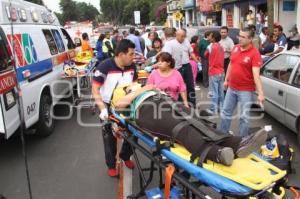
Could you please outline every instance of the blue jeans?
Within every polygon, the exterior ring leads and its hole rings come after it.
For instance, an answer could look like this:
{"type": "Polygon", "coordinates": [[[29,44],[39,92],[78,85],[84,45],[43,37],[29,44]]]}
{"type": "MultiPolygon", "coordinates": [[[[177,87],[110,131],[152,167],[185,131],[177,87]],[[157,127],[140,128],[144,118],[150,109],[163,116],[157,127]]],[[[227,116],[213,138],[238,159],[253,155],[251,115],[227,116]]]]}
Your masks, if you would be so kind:
{"type": "Polygon", "coordinates": [[[224,89],[223,85],[224,81],[224,74],[219,74],[221,75],[217,75],[209,76],[209,88],[210,96],[212,104],[210,106],[210,110],[215,113],[217,113],[218,109],[218,105],[221,111],[223,105],[224,99],[224,89]]]}
{"type": "Polygon", "coordinates": [[[226,133],[228,133],[229,132],[232,118],[233,111],[234,111],[238,103],[239,103],[239,109],[238,116],[240,119],[239,132],[240,136],[244,137],[248,135],[249,127],[249,114],[251,106],[253,102],[253,98],[254,92],[250,91],[241,91],[235,90],[231,88],[228,88],[225,98],[221,115],[221,123],[220,130],[226,133]]]}

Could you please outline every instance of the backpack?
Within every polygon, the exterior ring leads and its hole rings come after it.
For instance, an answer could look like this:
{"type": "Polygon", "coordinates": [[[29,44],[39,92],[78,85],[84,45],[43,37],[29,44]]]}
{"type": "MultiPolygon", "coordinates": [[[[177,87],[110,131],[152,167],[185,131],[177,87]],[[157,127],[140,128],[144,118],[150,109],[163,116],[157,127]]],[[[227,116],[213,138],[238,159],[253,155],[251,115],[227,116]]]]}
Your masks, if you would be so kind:
{"type": "Polygon", "coordinates": [[[293,150],[289,145],[287,140],[284,135],[280,134],[269,138],[266,144],[261,147],[261,155],[266,159],[272,164],[282,170],[286,170],[288,174],[289,174],[293,172],[292,168],[292,164],[293,150]]]}

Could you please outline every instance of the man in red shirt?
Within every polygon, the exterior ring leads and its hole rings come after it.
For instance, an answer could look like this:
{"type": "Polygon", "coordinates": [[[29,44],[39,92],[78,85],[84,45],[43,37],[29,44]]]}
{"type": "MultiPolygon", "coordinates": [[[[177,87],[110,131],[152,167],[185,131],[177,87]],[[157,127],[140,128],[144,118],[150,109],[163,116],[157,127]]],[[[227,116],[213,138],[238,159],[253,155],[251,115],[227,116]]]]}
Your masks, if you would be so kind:
{"type": "Polygon", "coordinates": [[[224,87],[228,87],[224,102],[223,109],[221,115],[222,118],[221,123],[220,130],[227,133],[229,132],[232,118],[232,114],[238,103],[240,103],[240,110],[239,114],[240,120],[239,132],[242,137],[248,135],[249,127],[249,111],[251,106],[253,102],[254,92],[257,91],[258,97],[257,96],[258,103],[262,106],[264,99],[264,95],[260,77],[260,69],[262,62],[260,54],[258,50],[253,46],[252,41],[255,33],[248,28],[242,29],[239,34],[239,44],[234,47],[231,53],[230,62],[228,67],[228,71],[225,78],[224,87]]]}
{"type": "Polygon", "coordinates": [[[209,65],[208,69],[209,81],[209,93],[211,100],[212,103],[210,107],[206,112],[210,115],[215,115],[218,111],[218,106],[221,111],[222,104],[223,106],[224,96],[224,86],[223,88],[224,80],[224,51],[222,47],[219,43],[221,39],[221,34],[217,31],[213,31],[208,37],[211,43],[210,44],[207,48],[205,52],[205,55],[208,60],[209,65]]]}

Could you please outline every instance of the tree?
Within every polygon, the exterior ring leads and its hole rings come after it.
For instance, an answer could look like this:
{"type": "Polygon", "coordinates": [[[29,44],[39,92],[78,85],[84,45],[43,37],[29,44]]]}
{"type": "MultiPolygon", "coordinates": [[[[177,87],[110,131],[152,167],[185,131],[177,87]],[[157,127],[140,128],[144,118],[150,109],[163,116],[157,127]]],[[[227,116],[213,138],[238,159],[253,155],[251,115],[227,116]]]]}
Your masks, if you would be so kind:
{"type": "Polygon", "coordinates": [[[84,21],[88,20],[93,21],[96,19],[99,14],[99,11],[93,5],[85,3],[86,2],[80,2],[78,3],[72,0],[60,0],[59,6],[60,4],[60,9],[62,10],[62,14],[60,16],[60,21],[63,25],[66,21],[84,21]]]}
{"type": "Polygon", "coordinates": [[[115,25],[120,23],[124,18],[123,15],[123,11],[124,7],[128,4],[128,0],[100,0],[100,5],[101,11],[104,17],[107,21],[109,21],[115,25]]]}
{"type": "Polygon", "coordinates": [[[90,3],[88,4],[84,2],[80,2],[76,4],[76,13],[78,14],[77,19],[77,21],[83,21],[88,20],[92,21],[95,20],[96,16],[99,15],[99,11],[92,5],[90,3]]]}
{"type": "Polygon", "coordinates": [[[54,12],[54,13],[58,19],[60,23],[60,24],[64,24],[63,17],[62,13],[60,13],[54,12]]]}
{"type": "Polygon", "coordinates": [[[76,21],[78,18],[78,16],[76,2],[75,2],[71,0],[60,0],[60,1],[59,5],[62,12],[62,18],[63,22],[70,21],[76,21]]]}
{"type": "Polygon", "coordinates": [[[114,25],[119,24],[134,24],[134,11],[140,11],[141,19],[141,24],[149,24],[151,20],[155,20],[155,9],[165,3],[165,1],[161,0],[100,0],[100,8],[105,20],[113,23],[114,25]]]}

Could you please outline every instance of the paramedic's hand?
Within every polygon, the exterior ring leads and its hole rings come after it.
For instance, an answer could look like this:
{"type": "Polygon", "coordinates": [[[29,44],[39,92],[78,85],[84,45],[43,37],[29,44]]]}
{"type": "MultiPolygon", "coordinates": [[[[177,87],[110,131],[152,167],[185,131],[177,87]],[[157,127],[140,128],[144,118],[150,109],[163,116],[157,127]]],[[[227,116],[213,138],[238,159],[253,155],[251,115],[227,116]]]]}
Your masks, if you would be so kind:
{"type": "Polygon", "coordinates": [[[108,118],[108,112],[106,108],[105,108],[103,109],[102,109],[99,115],[99,116],[102,121],[106,121],[108,118]]]}

